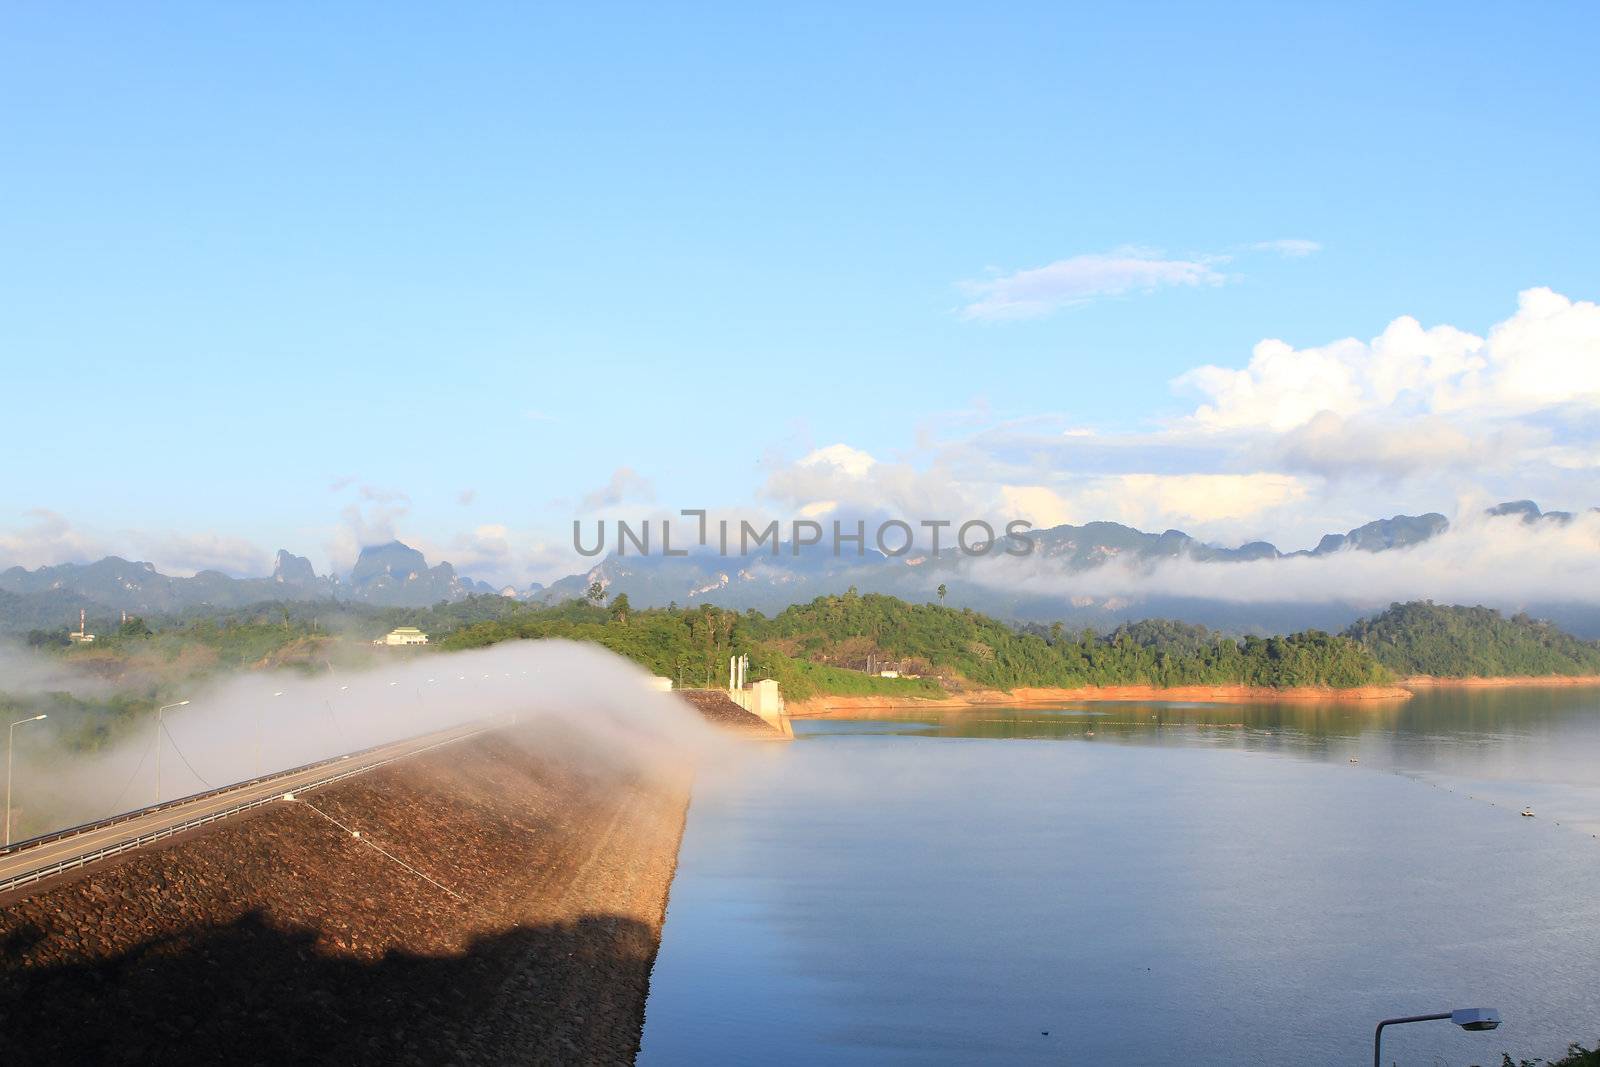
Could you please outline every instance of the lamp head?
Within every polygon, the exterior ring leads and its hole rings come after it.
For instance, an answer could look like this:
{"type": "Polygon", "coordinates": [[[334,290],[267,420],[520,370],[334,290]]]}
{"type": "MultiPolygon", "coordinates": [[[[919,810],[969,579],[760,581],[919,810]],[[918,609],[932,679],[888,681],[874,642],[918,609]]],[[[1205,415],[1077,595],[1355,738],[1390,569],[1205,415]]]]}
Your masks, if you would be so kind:
{"type": "Polygon", "coordinates": [[[1451,1022],[1468,1031],[1492,1031],[1500,1025],[1501,1020],[1497,1009],[1487,1008],[1454,1009],[1451,1015],[1451,1022]]]}

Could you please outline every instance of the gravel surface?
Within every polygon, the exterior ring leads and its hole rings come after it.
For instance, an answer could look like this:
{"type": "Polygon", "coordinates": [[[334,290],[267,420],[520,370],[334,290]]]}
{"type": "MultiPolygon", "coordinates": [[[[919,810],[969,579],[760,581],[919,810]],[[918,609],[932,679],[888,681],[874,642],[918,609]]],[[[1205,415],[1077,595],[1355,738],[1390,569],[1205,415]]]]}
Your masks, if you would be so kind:
{"type": "Polygon", "coordinates": [[[706,720],[723,729],[736,733],[781,737],[780,732],[758,716],[739,706],[723,690],[709,689],[695,690],[678,690],[677,694],[697,709],[706,720]]]}
{"type": "Polygon", "coordinates": [[[481,737],[272,805],[0,902],[0,1063],[629,1063],[637,1052],[649,976],[659,937],[689,794],[686,774],[617,764],[572,733],[548,727],[481,737]]]}

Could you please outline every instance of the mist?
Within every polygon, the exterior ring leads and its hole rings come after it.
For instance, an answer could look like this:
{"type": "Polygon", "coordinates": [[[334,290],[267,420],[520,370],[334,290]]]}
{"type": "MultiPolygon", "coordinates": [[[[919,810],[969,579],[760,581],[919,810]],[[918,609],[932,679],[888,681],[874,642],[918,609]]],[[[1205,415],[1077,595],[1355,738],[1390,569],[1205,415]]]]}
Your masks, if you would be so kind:
{"type": "MultiPolygon", "coordinates": [[[[473,721],[535,730],[541,744],[559,745],[562,757],[621,767],[633,773],[678,773],[728,749],[729,742],[679,699],[649,686],[649,672],[597,646],[559,640],[509,642],[476,651],[424,654],[371,669],[307,676],[265,672],[219,677],[168,699],[190,701],[162,715],[160,799],[164,801],[473,721]]],[[[141,720],[109,750],[75,753],[55,739],[48,720],[18,728],[13,772],[14,840],[148,806],[157,801],[155,767],[156,722],[153,714],[141,720]]],[[[69,675],[50,664],[15,652],[7,655],[0,689],[16,694],[25,689],[79,691],[85,685],[104,691],[104,684],[69,675]]]]}
{"type": "Polygon", "coordinates": [[[1519,516],[1473,517],[1418,545],[1378,552],[1347,549],[1320,557],[1303,556],[1238,562],[1202,562],[1185,557],[1150,563],[1112,561],[1084,571],[1062,572],[1048,560],[1035,557],[976,560],[965,576],[988,588],[1039,595],[1132,600],[1145,597],[1203,598],[1238,603],[1342,603],[1367,608],[1383,607],[1392,602],[1427,599],[1443,603],[1480,604],[1514,610],[1533,603],[1600,603],[1600,514],[1588,512],[1563,525],[1553,522],[1524,523],[1519,516]]]}
{"type": "Polygon", "coordinates": [[[0,644],[0,693],[31,693],[64,692],[85,698],[104,695],[116,688],[105,680],[74,669],[62,662],[12,645],[0,644]]]}

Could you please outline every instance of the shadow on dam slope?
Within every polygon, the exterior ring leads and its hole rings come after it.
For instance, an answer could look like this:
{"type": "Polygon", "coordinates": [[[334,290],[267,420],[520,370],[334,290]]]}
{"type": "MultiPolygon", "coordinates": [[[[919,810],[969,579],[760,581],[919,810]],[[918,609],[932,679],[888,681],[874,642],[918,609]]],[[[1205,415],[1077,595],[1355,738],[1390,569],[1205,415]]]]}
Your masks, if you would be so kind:
{"type": "Polygon", "coordinates": [[[317,930],[279,928],[257,910],[226,923],[150,939],[116,955],[37,966],[21,964],[46,933],[31,924],[13,929],[0,947],[0,1062],[15,1064],[92,1063],[631,1063],[637,1050],[649,973],[657,943],[654,929],[630,917],[590,914],[571,922],[518,927],[472,940],[464,953],[436,957],[391,950],[375,960],[331,955],[319,949],[317,930]]]}

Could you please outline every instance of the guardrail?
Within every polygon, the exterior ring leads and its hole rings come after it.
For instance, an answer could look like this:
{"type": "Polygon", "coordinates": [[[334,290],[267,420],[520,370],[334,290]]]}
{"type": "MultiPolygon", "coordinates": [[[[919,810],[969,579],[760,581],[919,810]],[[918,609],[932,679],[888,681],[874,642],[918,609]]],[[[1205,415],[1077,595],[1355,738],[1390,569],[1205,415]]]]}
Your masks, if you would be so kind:
{"type": "Polygon", "coordinates": [[[351,753],[335,756],[254,778],[236,782],[113,815],[108,817],[26,838],[0,847],[0,858],[42,845],[52,843],[145,817],[152,813],[181,806],[195,801],[236,791],[274,780],[302,773],[312,768],[343,762],[382,748],[385,744],[379,744],[351,753]]]}
{"type": "MultiPolygon", "coordinates": [[[[157,829],[38,867],[0,881],[0,894],[122,853],[213,822],[283,799],[284,793],[269,793],[231,806],[157,829]]],[[[299,773],[320,764],[311,764],[293,770],[157,806],[55,835],[32,839],[26,844],[38,844],[71,836],[149,815],[154,812],[223,792],[244,788],[299,773]]],[[[352,768],[296,786],[293,792],[315,789],[425,752],[470,738],[487,731],[489,727],[482,728],[384,759],[352,768]]],[[[344,762],[344,757],[337,757],[337,762],[344,762]]]]}

